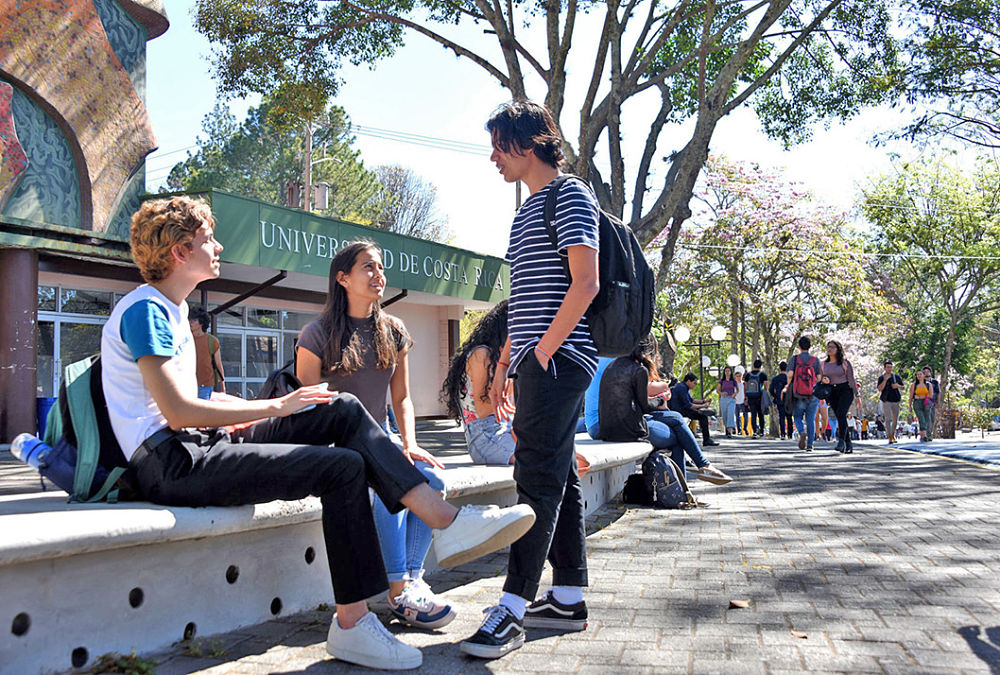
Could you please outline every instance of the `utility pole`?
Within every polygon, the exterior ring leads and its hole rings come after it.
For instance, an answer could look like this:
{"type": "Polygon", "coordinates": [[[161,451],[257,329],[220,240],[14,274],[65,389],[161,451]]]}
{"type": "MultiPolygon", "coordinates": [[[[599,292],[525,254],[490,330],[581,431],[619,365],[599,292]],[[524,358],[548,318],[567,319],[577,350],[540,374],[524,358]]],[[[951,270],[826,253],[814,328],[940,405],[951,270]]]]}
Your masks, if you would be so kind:
{"type": "Polygon", "coordinates": [[[305,131],[305,152],[303,190],[303,203],[302,208],[307,211],[311,211],[312,203],[312,144],[313,139],[312,134],[311,119],[307,121],[305,131]]]}

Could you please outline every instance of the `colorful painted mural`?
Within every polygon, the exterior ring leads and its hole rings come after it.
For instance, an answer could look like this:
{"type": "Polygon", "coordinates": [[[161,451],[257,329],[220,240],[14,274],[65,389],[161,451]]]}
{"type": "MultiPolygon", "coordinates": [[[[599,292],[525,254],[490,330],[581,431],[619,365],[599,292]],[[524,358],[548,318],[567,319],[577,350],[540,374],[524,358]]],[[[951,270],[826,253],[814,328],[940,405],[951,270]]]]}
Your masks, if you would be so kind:
{"type": "MultiPolygon", "coordinates": [[[[64,137],[70,153],[78,187],[77,222],[66,222],[66,209],[54,211],[55,216],[45,215],[45,222],[101,231],[108,230],[123,196],[133,194],[132,178],[141,170],[145,156],[156,148],[156,141],[141,95],[144,77],[144,42],[166,30],[166,18],[160,0],[122,0],[111,8],[112,0],[19,0],[15,2],[0,2],[0,78],[17,87],[48,117],[64,137]],[[110,23],[122,8],[131,18],[110,23]],[[112,31],[117,54],[107,31],[112,31]]],[[[66,195],[44,194],[45,181],[40,181],[33,194],[23,196],[19,205],[64,199],[66,195]]],[[[0,210],[20,197],[0,173],[0,210]]],[[[33,160],[29,149],[26,161],[33,160]]]]}
{"type": "Polygon", "coordinates": [[[4,203],[17,185],[20,178],[27,166],[27,158],[17,136],[13,115],[13,86],[0,81],[0,204],[4,203]]]}

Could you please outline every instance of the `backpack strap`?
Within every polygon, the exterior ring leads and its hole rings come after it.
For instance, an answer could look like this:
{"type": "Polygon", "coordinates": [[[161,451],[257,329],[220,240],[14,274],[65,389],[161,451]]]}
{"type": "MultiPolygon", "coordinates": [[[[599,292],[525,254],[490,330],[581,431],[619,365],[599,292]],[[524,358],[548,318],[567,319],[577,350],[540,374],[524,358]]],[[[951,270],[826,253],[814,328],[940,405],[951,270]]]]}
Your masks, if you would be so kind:
{"type": "Polygon", "coordinates": [[[557,234],[555,226],[556,211],[559,189],[569,180],[575,177],[569,174],[562,174],[552,181],[546,199],[543,212],[544,224],[549,238],[552,244],[553,248],[559,256],[563,264],[567,277],[571,279],[567,256],[559,255],[557,234]]]}
{"type": "Polygon", "coordinates": [[[117,482],[126,471],[126,467],[116,467],[111,470],[102,487],[89,498],[81,500],[84,503],[98,502],[107,497],[108,503],[118,503],[119,490],[115,486],[117,482]]]}

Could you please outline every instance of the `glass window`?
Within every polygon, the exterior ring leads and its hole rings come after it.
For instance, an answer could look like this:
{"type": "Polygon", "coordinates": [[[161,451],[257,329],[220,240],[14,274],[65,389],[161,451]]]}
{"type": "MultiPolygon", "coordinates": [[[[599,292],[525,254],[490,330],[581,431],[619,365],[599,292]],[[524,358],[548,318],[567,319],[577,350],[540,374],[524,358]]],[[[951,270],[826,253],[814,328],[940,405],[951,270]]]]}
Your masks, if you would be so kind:
{"type": "Polygon", "coordinates": [[[37,309],[40,311],[56,311],[56,287],[39,286],[38,288],[37,309]]]}
{"type": "Polygon", "coordinates": [[[276,310],[271,310],[255,308],[247,308],[247,325],[251,327],[266,328],[275,329],[279,328],[279,312],[276,310]]]}
{"type": "Polygon", "coordinates": [[[297,333],[289,333],[287,332],[282,334],[282,354],[281,363],[282,365],[294,358],[294,351],[297,338],[297,333]]]}
{"type": "Polygon", "coordinates": [[[37,363],[36,396],[45,397],[55,396],[54,389],[54,323],[40,320],[37,324],[37,363]]]}
{"type": "Polygon", "coordinates": [[[223,369],[227,378],[227,392],[230,390],[228,379],[233,378],[238,379],[243,377],[242,366],[242,338],[241,334],[221,333],[217,336],[220,341],[220,345],[221,356],[223,363],[223,369]]]}
{"type": "Polygon", "coordinates": [[[105,316],[110,314],[112,306],[112,292],[107,292],[71,289],[61,289],[61,312],[105,316]]]}
{"type": "Polygon", "coordinates": [[[61,321],[59,328],[60,347],[59,356],[61,368],[99,352],[102,327],[100,324],[78,323],[67,321],[61,321]]]}
{"type": "Polygon", "coordinates": [[[246,397],[244,397],[248,400],[254,400],[256,399],[263,384],[263,382],[247,382],[245,385],[246,397]]]}
{"type": "MultiPolygon", "coordinates": [[[[222,312],[217,315],[217,325],[227,325],[242,326],[244,325],[243,316],[243,306],[236,306],[222,312]]],[[[213,304],[213,308],[219,306],[213,304]]]]}
{"type": "Polygon", "coordinates": [[[318,317],[318,314],[297,312],[281,311],[283,324],[282,327],[286,330],[292,330],[299,331],[309,323],[318,317]]]}
{"type": "Polygon", "coordinates": [[[248,378],[265,378],[278,367],[278,337],[273,335],[262,335],[246,334],[246,365],[248,378]]]}

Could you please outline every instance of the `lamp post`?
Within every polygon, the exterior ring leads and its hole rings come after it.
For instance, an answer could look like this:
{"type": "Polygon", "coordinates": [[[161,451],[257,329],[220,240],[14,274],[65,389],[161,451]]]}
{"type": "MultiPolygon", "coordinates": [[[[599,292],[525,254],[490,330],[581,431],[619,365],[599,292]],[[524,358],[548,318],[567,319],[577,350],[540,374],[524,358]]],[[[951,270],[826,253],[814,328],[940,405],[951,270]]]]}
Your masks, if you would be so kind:
{"type": "MultiPolygon", "coordinates": [[[[710,340],[705,340],[699,337],[693,345],[698,347],[699,380],[700,392],[700,398],[704,401],[704,384],[703,379],[704,369],[711,365],[711,359],[703,354],[703,349],[707,347],[716,346],[720,345],[725,340],[727,332],[725,327],[716,325],[710,331],[710,340]]],[[[684,326],[678,326],[674,331],[674,338],[679,343],[687,343],[691,336],[689,329],[684,326]]]]}

